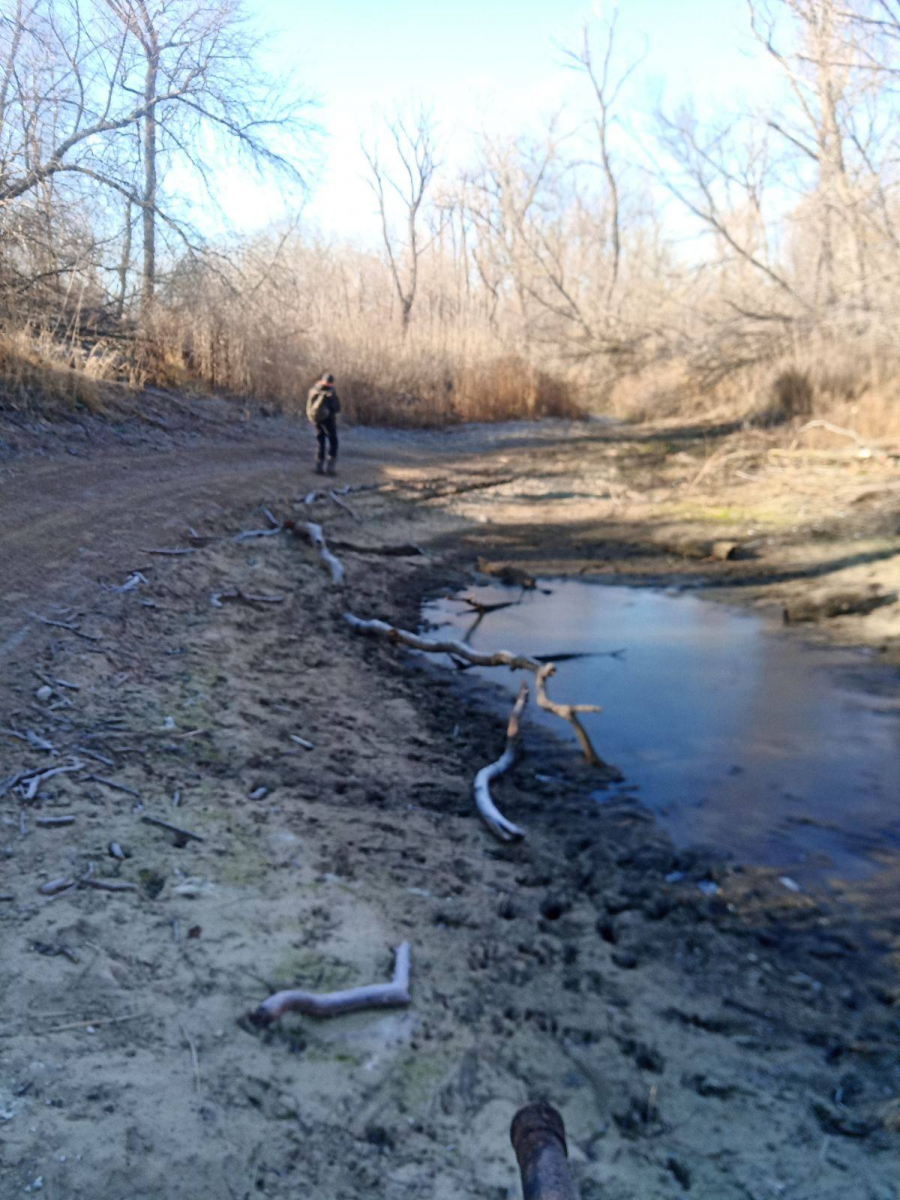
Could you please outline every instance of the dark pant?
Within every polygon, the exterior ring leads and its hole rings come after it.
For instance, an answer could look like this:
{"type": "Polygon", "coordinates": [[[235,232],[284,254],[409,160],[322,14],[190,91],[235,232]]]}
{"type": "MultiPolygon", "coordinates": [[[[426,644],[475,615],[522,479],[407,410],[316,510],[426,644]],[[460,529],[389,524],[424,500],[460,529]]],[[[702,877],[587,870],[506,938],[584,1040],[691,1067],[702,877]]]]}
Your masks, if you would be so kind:
{"type": "Polygon", "coordinates": [[[328,443],[328,458],[332,460],[336,459],[338,451],[338,439],[336,421],[335,416],[330,416],[324,421],[316,424],[316,432],[318,444],[318,454],[317,459],[320,464],[325,461],[326,439],[328,443]]]}

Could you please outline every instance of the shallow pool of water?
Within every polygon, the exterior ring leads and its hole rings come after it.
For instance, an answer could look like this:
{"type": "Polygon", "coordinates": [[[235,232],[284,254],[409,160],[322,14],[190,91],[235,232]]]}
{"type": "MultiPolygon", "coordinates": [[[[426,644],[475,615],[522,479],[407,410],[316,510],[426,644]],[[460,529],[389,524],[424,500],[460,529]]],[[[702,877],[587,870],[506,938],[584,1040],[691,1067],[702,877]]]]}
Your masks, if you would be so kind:
{"type": "MultiPolygon", "coordinates": [[[[550,593],[526,592],[518,605],[488,614],[470,635],[473,647],[552,655],[590,652],[591,656],[561,662],[548,690],[556,700],[602,703],[605,712],[585,719],[599,753],[620,768],[643,802],[655,810],[677,844],[705,843],[741,862],[778,866],[797,879],[862,879],[900,845],[900,674],[872,666],[864,653],[812,648],[774,622],[691,595],[678,595],[569,581],[546,581],[550,593]]],[[[458,600],[446,599],[427,605],[425,617],[465,635],[474,619],[458,600]]],[[[518,594],[494,587],[467,592],[483,601],[516,599],[518,594]]],[[[507,671],[479,671],[514,692],[519,680],[507,671]]],[[[532,708],[531,715],[567,735],[559,721],[532,708]]]]}

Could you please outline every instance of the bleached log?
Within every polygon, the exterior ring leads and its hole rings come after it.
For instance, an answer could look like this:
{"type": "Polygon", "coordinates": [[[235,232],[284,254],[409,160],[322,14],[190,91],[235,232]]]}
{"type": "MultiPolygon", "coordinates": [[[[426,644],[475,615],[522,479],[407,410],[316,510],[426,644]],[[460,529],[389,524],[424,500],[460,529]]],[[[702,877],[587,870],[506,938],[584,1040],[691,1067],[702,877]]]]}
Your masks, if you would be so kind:
{"type": "Polygon", "coordinates": [[[350,613],[345,613],[344,618],[353,629],[364,634],[383,637],[394,644],[399,643],[426,653],[446,653],[457,657],[475,666],[507,666],[513,670],[526,670],[536,672],[542,666],[536,659],[501,650],[489,654],[476,651],[461,641],[449,639],[438,640],[422,637],[411,632],[397,628],[377,619],[363,620],[350,613]]]}
{"type": "Polygon", "coordinates": [[[529,693],[527,683],[523,681],[508,722],[506,746],[503,754],[499,759],[480,770],[474,779],[474,798],[479,812],[490,832],[500,840],[506,842],[524,838],[524,831],[504,817],[497,808],[490,793],[490,782],[506,772],[514,763],[518,754],[518,746],[521,716],[527,703],[529,693]]]}
{"type": "Polygon", "coordinates": [[[339,587],[344,581],[344,568],[339,559],[329,550],[323,534],[321,526],[312,522],[306,522],[302,525],[311,544],[317,551],[330,572],[333,584],[339,587]]]}
{"type": "Polygon", "coordinates": [[[593,766],[613,769],[598,756],[585,729],[579,719],[579,714],[603,712],[602,707],[590,704],[562,704],[551,700],[546,691],[546,681],[557,672],[554,663],[546,663],[537,670],[535,678],[536,702],[541,709],[557,716],[571,724],[574,729],[587,762],[593,766]]]}
{"type": "Polygon", "coordinates": [[[284,1014],[293,1011],[316,1017],[327,1017],[362,1009],[405,1006],[412,1002],[409,987],[410,963],[410,943],[404,942],[396,949],[393,977],[390,983],[369,985],[330,993],[318,994],[295,990],[280,991],[272,995],[247,1016],[249,1021],[256,1026],[267,1027],[284,1014]]]}

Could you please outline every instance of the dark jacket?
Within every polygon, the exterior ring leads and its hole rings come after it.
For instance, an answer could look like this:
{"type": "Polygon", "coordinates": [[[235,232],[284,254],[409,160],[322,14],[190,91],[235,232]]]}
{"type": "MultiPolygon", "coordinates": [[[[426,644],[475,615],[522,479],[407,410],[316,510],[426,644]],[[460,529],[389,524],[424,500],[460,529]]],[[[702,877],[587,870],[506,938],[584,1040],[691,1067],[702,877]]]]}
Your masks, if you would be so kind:
{"type": "Polygon", "coordinates": [[[333,386],[319,381],[310,390],[308,394],[306,409],[308,419],[315,424],[321,424],[339,413],[341,407],[339,397],[333,386]],[[316,404],[321,396],[324,401],[320,407],[316,404]],[[318,414],[314,415],[315,408],[318,408],[318,414]]]}

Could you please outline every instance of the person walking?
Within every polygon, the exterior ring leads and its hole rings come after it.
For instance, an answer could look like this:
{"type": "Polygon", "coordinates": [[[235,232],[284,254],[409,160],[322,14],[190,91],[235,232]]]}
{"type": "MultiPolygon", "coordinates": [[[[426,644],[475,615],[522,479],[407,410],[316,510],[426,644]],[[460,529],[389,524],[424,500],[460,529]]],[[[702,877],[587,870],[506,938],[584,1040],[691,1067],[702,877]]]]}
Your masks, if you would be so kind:
{"type": "Polygon", "coordinates": [[[306,411],[308,419],[316,428],[318,451],[315,467],[316,474],[334,475],[338,450],[337,415],[340,411],[340,401],[334,386],[334,376],[330,373],[324,373],[308,392],[306,411]],[[327,463],[326,460],[326,440],[328,448],[327,463]]]}

